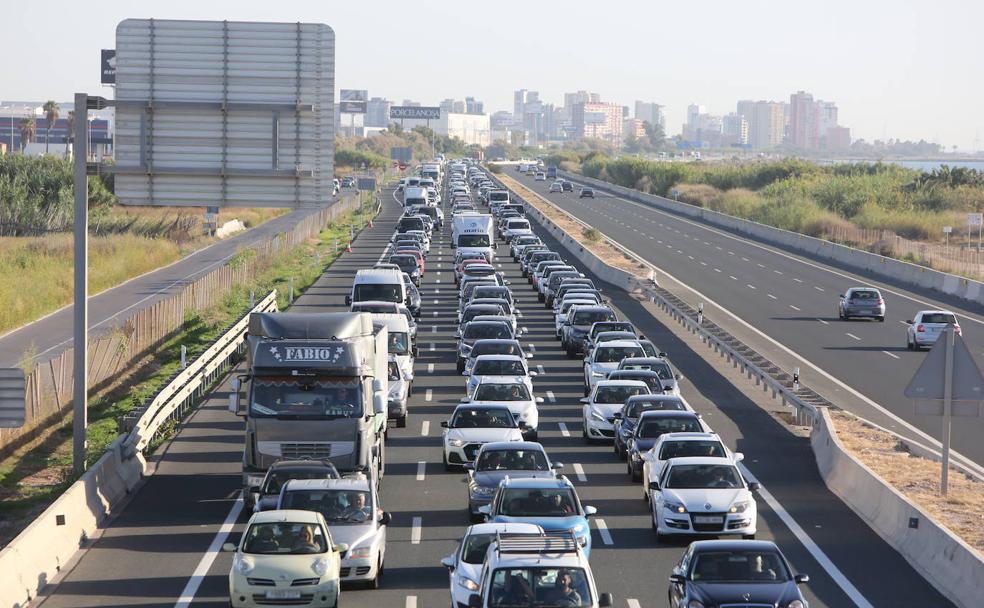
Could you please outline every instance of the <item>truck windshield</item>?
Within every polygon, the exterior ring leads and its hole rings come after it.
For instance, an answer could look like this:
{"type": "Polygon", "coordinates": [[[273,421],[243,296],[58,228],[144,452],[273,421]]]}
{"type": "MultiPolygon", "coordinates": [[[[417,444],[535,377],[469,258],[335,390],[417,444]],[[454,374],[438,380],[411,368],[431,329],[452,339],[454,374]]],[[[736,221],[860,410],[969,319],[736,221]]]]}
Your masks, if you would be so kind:
{"type": "Polygon", "coordinates": [[[390,332],[388,335],[389,342],[388,349],[388,354],[405,355],[409,353],[409,338],[407,332],[390,332]]]}
{"type": "Polygon", "coordinates": [[[486,234],[465,234],[463,235],[459,235],[457,245],[459,247],[490,247],[490,237],[486,234]]]}
{"type": "Polygon", "coordinates": [[[367,301],[402,302],[400,284],[360,283],[355,285],[354,290],[354,301],[358,302],[367,301]]]}
{"type": "Polygon", "coordinates": [[[328,379],[312,377],[282,376],[254,377],[252,389],[252,399],[250,407],[250,416],[259,417],[318,419],[343,417],[348,418],[357,418],[363,416],[362,389],[357,378],[336,378],[328,379]]]}

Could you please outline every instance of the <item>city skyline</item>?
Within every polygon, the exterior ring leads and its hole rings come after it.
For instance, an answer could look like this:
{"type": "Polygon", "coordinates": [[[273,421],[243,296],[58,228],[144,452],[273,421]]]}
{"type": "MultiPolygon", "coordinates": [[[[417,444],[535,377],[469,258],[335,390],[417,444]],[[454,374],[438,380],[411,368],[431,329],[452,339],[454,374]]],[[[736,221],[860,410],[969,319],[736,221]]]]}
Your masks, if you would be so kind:
{"type": "MultiPolygon", "coordinates": [[[[486,113],[513,109],[513,92],[523,88],[538,91],[540,103],[563,106],[565,93],[581,90],[597,92],[604,101],[631,107],[639,100],[663,104],[668,135],[680,132],[690,102],[705,105],[708,113],[727,117],[741,100],[788,102],[790,93],[802,90],[838,104],[840,123],[850,127],[852,139],[923,139],[966,151],[980,149],[984,122],[977,109],[984,100],[982,85],[967,77],[981,48],[971,25],[984,15],[984,7],[946,2],[930,12],[918,12],[915,2],[829,3],[820,16],[805,23],[794,11],[770,12],[764,2],[752,1],[739,7],[711,1],[699,21],[683,7],[638,5],[626,2],[593,15],[592,26],[575,37],[581,4],[569,3],[565,12],[549,7],[523,5],[521,20],[515,11],[489,11],[478,26],[468,11],[449,11],[444,4],[423,0],[408,12],[404,4],[371,2],[375,10],[339,5],[328,11],[306,2],[283,2],[273,6],[256,1],[199,3],[176,0],[158,18],[303,21],[327,22],[336,32],[338,44],[336,88],[368,88],[371,95],[397,101],[408,97],[438,106],[443,99],[470,96],[483,101],[486,113]],[[474,52],[407,44],[402,33],[429,29],[465,39],[483,32],[496,32],[494,50],[474,52]],[[449,65],[460,78],[436,80],[420,76],[429,64],[449,65]],[[399,16],[392,32],[366,14],[383,15],[390,11],[399,16]],[[949,4],[964,17],[950,20],[949,4]]],[[[43,39],[36,35],[31,13],[13,14],[0,25],[8,49],[19,48],[32,60],[6,63],[4,98],[69,100],[76,89],[98,94],[98,50],[115,46],[115,25],[124,18],[138,16],[129,3],[107,0],[97,12],[56,1],[54,11],[68,18],[52,19],[43,39]]]]}

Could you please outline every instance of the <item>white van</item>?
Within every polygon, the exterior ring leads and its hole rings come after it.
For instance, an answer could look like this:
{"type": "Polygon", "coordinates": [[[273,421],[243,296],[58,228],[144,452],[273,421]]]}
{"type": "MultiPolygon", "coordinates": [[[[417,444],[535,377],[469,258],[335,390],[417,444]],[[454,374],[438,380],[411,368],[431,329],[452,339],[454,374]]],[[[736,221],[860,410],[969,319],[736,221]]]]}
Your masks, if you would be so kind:
{"type": "Polygon", "coordinates": [[[401,271],[394,269],[362,269],[357,272],[353,284],[351,294],[346,296],[345,305],[350,305],[354,302],[374,301],[391,302],[399,304],[405,304],[408,296],[401,271]]]}
{"type": "Polygon", "coordinates": [[[404,189],[404,206],[407,207],[414,205],[428,205],[428,193],[426,187],[414,186],[408,186],[404,189]]]}
{"type": "Polygon", "coordinates": [[[404,378],[408,381],[412,381],[414,376],[413,369],[414,358],[417,353],[417,348],[412,342],[409,322],[403,314],[392,314],[374,313],[372,316],[374,323],[380,323],[386,326],[388,331],[388,354],[395,357],[404,378]]]}

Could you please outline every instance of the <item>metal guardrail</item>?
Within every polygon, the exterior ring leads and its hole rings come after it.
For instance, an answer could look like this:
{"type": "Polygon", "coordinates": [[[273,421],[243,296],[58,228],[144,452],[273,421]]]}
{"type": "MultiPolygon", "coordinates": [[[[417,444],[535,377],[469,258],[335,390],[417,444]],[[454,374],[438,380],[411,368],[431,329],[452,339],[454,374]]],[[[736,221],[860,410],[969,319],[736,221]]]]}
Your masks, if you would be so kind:
{"type": "Polygon", "coordinates": [[[142,451],[157,437],[168,422],[180,419],[184,414],[218,377],[225,373],[235,357],[245,348],[249,317],[253,312],[269,312],[277,310],[277,291],[273,290],[235,323],[221,336],[184,369],[175,375],[164,387],[160,389],[136,415],[136,419],[124,420],[124,425],[131,428],[121,446],[123,457],[129,458],[142,451]]]}
{"type": "MultiPolygon", "coordinates": [[[[812,427],[819,418],[817,407],[838,408],[775,364],[716,324],[707,319],[704,314],[654,281],[642,290],[648,298],[692,333],[699,335],[701,340],[735,367],[740,367],[743,374],[767,391],[771,389],[773,398],[781,399],[782,404],[794,408],[796,425],[812,427]]],[[[607,241],[625,255],[657,273],[658,268],[607,236],[607,241]]],[[[573,216],[548,200],[543,199],[545,203],[584,228],[589,229],[590,225],[573,216]]],[[[493,174],[492,179],[529,207],[537,208],[515,192],[493,174]]]]}

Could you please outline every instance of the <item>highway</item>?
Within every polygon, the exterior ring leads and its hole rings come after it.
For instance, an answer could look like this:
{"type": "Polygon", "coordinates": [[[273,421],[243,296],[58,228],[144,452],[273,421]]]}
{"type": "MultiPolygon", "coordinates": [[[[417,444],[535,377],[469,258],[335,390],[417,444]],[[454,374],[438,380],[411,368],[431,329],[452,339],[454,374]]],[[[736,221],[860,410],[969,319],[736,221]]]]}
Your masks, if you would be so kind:
{"type": "MultiPolygon", "coordinates": [[[[281,232],[289,231],[299,222],[313,213],[317,209],[300,209],[272,219],[254,228],[220,241],[192,253],[165,267],[154,270],[89,298],[89,328],[91,337],[113,328],[115,323],[176,293],[208,272],[224,264],[241,250],[281,232]]],[[[35,360],[46,361],[72,346],[73,318],[72,306],[68,305],[34,322],[0,336],[0,367],[18,367],[25,352],[35,350],[35,360]]]]}
{"type": "MultiPolygon", "coordinates": [[[[67,572],[43,604],[47,608],[89,606],[226,606],[231,554],[216,551],[227,537],[235,542],[246,520],[238,496],[243,423],[225,410],[227,386],[222,386],[186,423],[159,456],[158,471],[67,572]]],[[[797,571],[811,575],[805,591],[812,607],[887,606],[941,607],[950,605],[822,484],[807,440],[792,435],[633,299],[609,287],[612,302],[671,358],[686,378],[680,390],[731,447],[746,454],[745,463],[766,490],[759,494],[759,538],[776,540],[797,571]]],[[[436,608],[448,605],[448,576],[438,561],[451,552],[467,524],[465,475],[442,470],[440,426],[464,393],[464,379],[454,371],[456,293],[451,268],[450,221],[433,243],[422,285],[423,307],[418,340],[420,348],[407,428],[388,431],[386,476],[382,479],[382,506],[393,514],[381,590],[343,590],[343,607],[436,608]]],[[[563,462],[585,505],[594,505],[592,566],[600,590],[614,593],[616,606],[632,608],[666,606],[666,577],[686,546],[685,541],[656,547],[640,485],[632,482],[608,445],[585,445],[580,436],[581,362],[566,358],[553,338],[553,321],[502,246],[499,259],[523,314],[519,324],[530,331],[523,339],[536,353],[530,365],[545,372],[534,380],[535,393],[546,398],[540,413],[540,438],[553,460],[563,462]]],[[[380,257],[400,211],[386,191],[383,212],[373,228],[360,234],[351,253],[343,255],[294,305],[294,311],[344,310],[343,298],[357,269],[371,266],[380,257]]],[[[543,237],[555,249],[557,242],[543,237]]]]}
{"type": "MultiPolygon", "coordinates": [[[[903,421],[940,440],[941,418],[914,416],[913,403],[902,392],[927,353],[906,350],[906,320],[922,309],[949,309],[958,314],[966,342],[974,356],[984,355],[984,318],[976,309],[942,301],[900,286],[865,278],[823,263],[775,248],[700,223],[596,190],[594,198],[579,199],[577,192],[548,193],[549,183],[511,171],[507,174],[600,231],[706,297],[688,296],[691,305],[699,300],[718,303],[752,327],[778,343],[765,346],[763,354],[774,352],[782,359],[790,351],[828,373],[841,384],[804,372],[804,380],[833,402],[868,419],[908,436],[903,421]],[[838,296],[850,287],[867,285],[881,288],[887,310],[885,323],[863,319],[839,321],[837,311],[838,296]]],[[[953,448],[978,464],[984,464],[984,418],[954,421],[953,448]]]]}

